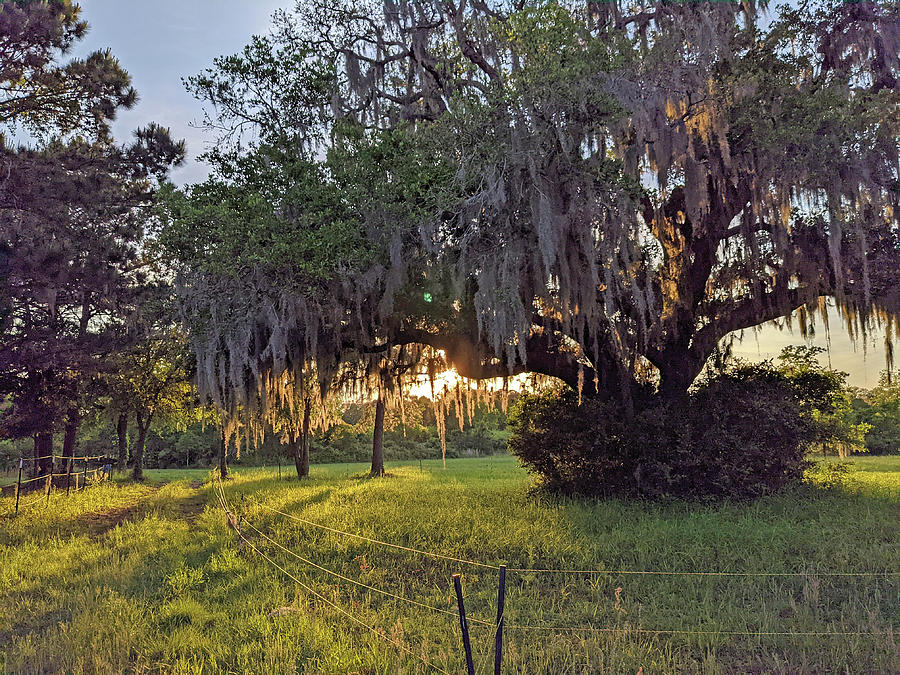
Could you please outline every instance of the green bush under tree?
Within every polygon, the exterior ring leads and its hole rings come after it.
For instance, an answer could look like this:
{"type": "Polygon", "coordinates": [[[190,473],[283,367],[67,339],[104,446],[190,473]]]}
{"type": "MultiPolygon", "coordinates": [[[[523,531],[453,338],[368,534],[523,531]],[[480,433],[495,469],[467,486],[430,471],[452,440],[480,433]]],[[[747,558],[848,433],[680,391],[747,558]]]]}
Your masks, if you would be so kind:
{"type": "Polygon", "coordinates": [[[749,499],[772,493],[803,478],[808,450],[837,437],[844,440],[852,437],[852,429],[837,428],[834,417],[840,408],[844,375],[815,365],[816,350],[797,348],[783,354],[779,368],[769,362],[754,365],[738,364],[711,373],[681,399],[661,399],[648,392],[637,413],[629,416],[619,404],[595,399],[580,401],[572,389],[549,390],[539,394],[522,396],[509,415],[510,449],[550,492],[567,495],[661,499],[749,499]]]}

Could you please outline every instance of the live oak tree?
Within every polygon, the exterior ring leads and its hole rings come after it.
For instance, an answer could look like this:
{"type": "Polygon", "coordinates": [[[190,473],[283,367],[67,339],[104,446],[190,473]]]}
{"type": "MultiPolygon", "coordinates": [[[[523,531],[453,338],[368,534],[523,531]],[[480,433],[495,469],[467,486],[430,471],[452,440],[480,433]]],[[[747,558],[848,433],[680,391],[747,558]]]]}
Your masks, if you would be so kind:
{"type": "Polygon", "coordinates": [[[392,2],[379,3],[327,1],[299,4],[294,14],[280,14],[273,31],[189,82],[210,107],[209,124],[221,131],[217,178],[183,197],[169,230],[180,263],[181,293],[199,361],[200,383],[233,413],[271,401],[265,382],[313,368],[325,389],[345,363],[370,363],[403,346],[422,364],[440,349],[447,364],[472,380],[530,372],[559,378],[584,395],[615,399],[628,411],[640,379],[650,378],[664,399],[683,396],[723,336],[795,313],[808,323],[831,295],[857,329],[882,322],[890,340],[899,303],[900,239],[898,232],[898,91],[900,12],[891,2],[813,2],[765,13],[756,3],[392,2]],[[239,207],[207,196],[212,190],[240,196],[239,207]]]}
{"type": "MultiPolygon", "coordinates": [[[[3,416],[3,434],[35,437],[35,456],[52,455],[52,434],[65,423],[64,454],[72,455],[80,415],[79,404],[86,385],[103,371],[103,360],[127,342],[125,320],[150,272],[141,249],[155,194],[169,167],[183,159],[185,145],[171,141],[167,130],[153,124],[137,131],[131,143],[120,147],[113,142],[109,126],[118,111],[133,106],[137,98],[128,75],[108,51],[96,52],[85,58],[64,60],[69,50],[87,31],[78,6],[66,0],[8,1],[0,3],[0,250],[4,251],[4,275],[0,285],[0,396],[12,398],[13,409],[3,416]],[[13,133],[22,141],[13,144],[13,133]]],[[[49,471],[49,461],[42,462],[41,471],[49,471]]]]}

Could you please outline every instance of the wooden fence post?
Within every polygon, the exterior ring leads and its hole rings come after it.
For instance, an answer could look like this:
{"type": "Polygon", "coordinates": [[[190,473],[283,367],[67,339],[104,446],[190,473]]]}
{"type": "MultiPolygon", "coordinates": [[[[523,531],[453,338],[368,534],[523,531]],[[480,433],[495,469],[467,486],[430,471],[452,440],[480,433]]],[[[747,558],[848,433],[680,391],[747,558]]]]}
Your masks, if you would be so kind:
{"type": "Polygon", "coordinates": [[[501,565],[499,571],[498,603],[497,606],[497,626],[495,638],[495,658],[494,671],[495,675],[500,675],[501,671],[502,655],[502,632],[503,632],[506,582],[506,565],[501,565]]]}
{"type": "Polygon", "coordinates": [[[50,475],[49,473],[47,477],[46,494],[46,504],[49,505],[49,499],[52,486],[53,471],[52,470],[52,462],[51,465],[51,470],[50,475]]]}
{"type": "Polygon", "coordinates": [[[467,620],[466,619],[460,578],[460,574],[454,574],[452,577],[456,593],[458,604],[460,624],[462,634],[468,675],[475,675],[474,663],[472,657],[467,620]]]}
{"type": "Polygon", "coordinates": [[[22,472],[24,459],[20,457],[18,472],[18,476],[16,485],[15,496],[15,514],[17,515],[19,506],[22,472]]]}
{"type": "Polygon", "coordinates": [[[73,465],[73,461],[74,461],[72,457],[70,457],[68,462],[66,478],[66,495],[68,498],[70,491],[71,481],[71,477],[73,465]]]}

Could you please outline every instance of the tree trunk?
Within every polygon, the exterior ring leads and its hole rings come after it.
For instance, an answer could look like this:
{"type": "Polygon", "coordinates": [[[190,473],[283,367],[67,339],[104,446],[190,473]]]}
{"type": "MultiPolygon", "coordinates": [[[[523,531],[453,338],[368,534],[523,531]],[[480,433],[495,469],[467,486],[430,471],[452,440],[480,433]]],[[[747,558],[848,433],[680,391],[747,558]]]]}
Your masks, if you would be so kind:
{"type": "Polygon", "coordinates": [[[64,432],[63,447],[62,451],[64,467],[69,458],[73,457],[75,453],[76,436],[80,421],[80,416],[78,410],[73,407],[68,410],[64,432]]]}
{"type": "Polygon", "coordinates": [[[304,404],[304,416],[299,441],[295,445],[295,463],[298,475],[298,479],[308,478],[309,474],[309,437],[310,427],[311,401],[307,397],[304,404]]]}
{"type": "Polygon", "coordinates": [[[33,460],[30,467],[27,471],[29,478],[33,478],[39,475],[40,469],[40,461],[37,459],[42,456],[41,449],[40,434],[35,434],[33,437],[33,460]]]}
{"type": "Polygon", "coordinates": [[[220,435],[219,452],[219,470],[221,479],[226,479],[228,474],[227,461],[227,447],[225,433],[223,428],[220,435]]]}
{"type": "Polygon", "coordinates": [[[126,468],[128,444],[127,431],[128,417],[127,413],[122,413],[118,416],[116,431],[117,429],[118,449],[117,470],[121,472],[126,468]]]}
{"type": "Polygon", "coordinates": [[[143,421],[139,414],[136,419],[138,432],[137,439],[133,449],[133,455],[132,478],[137,481],[143,480],[143,459],[146,435],[150,424],[150,420],[143,421]]]}
{"type": "Polygon", "coordinates": [[[42,476],[52,473],[53,467],[53,436],[52,432],[45,431],[39,433],[34,436],[34,456],[36,461],[34,463],[34,476],[42,476]]]}
{"type": "Polygon", "coordinates": [[[689,388],[702,370],[703,364],[698,365],[693,360],[688,358],[683,359],[675,358],[660,366],[660,377],[659,394],[662,399],[674,401],[685,397],[689,388]]]}
{"type": "Polygon", "coordinates": [[[376,409],[373,436],[373,446],[372,461],[370,475],[373,476],[384,476],[383,439],[383,434],[385,411],[385,405],[380,395],[376,403],[376,409]]]}

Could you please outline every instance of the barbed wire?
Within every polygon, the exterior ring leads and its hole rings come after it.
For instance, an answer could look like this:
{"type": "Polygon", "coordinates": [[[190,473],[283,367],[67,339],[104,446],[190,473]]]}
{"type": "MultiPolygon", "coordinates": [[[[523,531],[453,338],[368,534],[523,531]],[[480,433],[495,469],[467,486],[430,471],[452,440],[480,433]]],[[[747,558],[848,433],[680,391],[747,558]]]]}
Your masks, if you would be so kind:
{"type": "Polygon", "coordinates": [[[450,674],[424,657],[416,654],[408,647],[400,642],[391,639],[385,634],[354,615],[298,579],[288,571],[257,548],[238,531],[238,536],[258,554],[308,592],[342,614],[370,631],[390,644],[402,650],[411,656],[420,660],[427,666],[447,675],[450,674]]]}
{"type": "MultiPolygon", "coordinates": [[[[281,550],[308,565],[347,582],[377,593],[426,609],[459,618],[458,612],[437,607],[366,584],[324,567],[286,547],[253,525],[248,520],[244,519],[241,526],[246,525],[261,536],[281,550]]],[[[466,617],[469,621],[480,624],[493,626],[492,622],[486,621],[473,617],[466,617]]]]}
{"type": "Polygon", "coordinates": [[[900,576],[900,572],[886,571],[831,572],[827,571],[787,572],[742,572],[708,571],[624,570],[590,570],[543,568],[516,568],[508,567],[506,572],[527,573],[599,574],[612,575],[686,576],[727,577],[804,577],[819,576],[842,577],[877,576],[900,576]]]}
{"type": "MultiPolygon", "coordinates": [[[[626,626],[621,627],[572,626],[513,624],[504,622],[503,627],[510,630],[551,632],[571,632],[613,634],[629,634],[696,636],[763,637],[891,637],[896,634],[893,628],[883,631],[841,631],[833,630],[811,631],[737,630],[655,629],[626,626]]],[[[900,572],[882,571],[848,572],[723,572],[612,570],[577,570],[546,568],[507,568],[507,572],[535,573],[617,574],[666,575],[749,577],[783,577],[842,576],[853,577],[878,575],[897,576],[900,572]]],[[[499,569],[500,567],[390,543],[344,531],[307,520],[265,505],[250,497],[252,502],[270,511],[328,531],[403,550],[479,566],[499,569]]],[[[330,571],[300,556],[266,536],[251,524],[247,523],[251,528],[277,545],[281,549],[319,569],[330,571]]],[[[493,626],[495,631],[499,631],[499,623],[488,622],[466,617],[470,621],[480,626],[493,626]]],[[[383,591],[335,573],[340,578],[378,592],[383,591]]],[[[221,500],[227,499],[220,482],[221,500]]],[[[482,666],[487,662],[490,652],[482,660],[482,666]]],[[[459,614],[445,610],[437,610],[453,614],[458,618],[459,614]]]]}
{"type": "Polygon", "coordinates": [[[325,530],[368,542],[439,559],[490,569],[499,570],[499,566],[495,565],[427,551],[379,540],[361,535],[340,530],[298,517],[278,510],[268,506],[252,498],[248,499],[262,508],[300,522],[325,530]]]}

